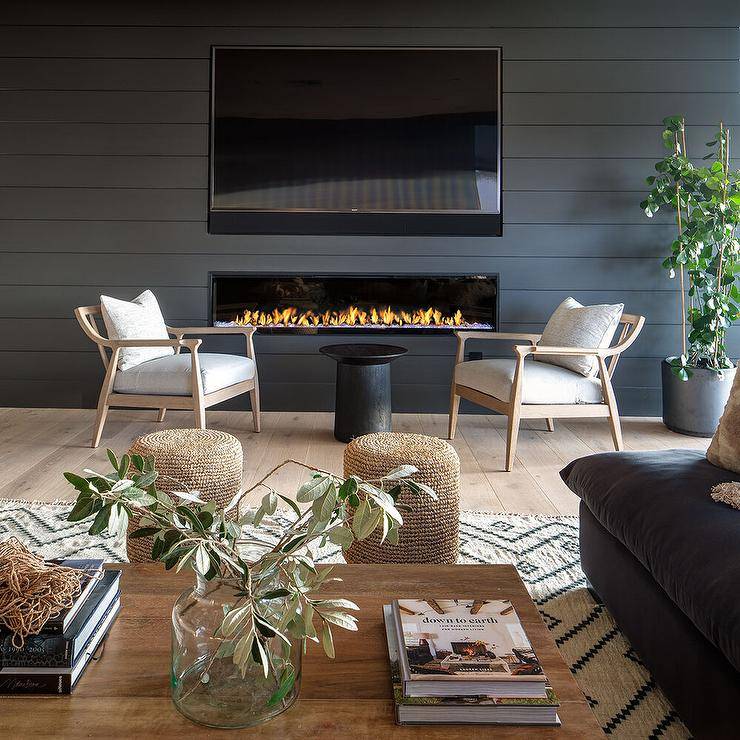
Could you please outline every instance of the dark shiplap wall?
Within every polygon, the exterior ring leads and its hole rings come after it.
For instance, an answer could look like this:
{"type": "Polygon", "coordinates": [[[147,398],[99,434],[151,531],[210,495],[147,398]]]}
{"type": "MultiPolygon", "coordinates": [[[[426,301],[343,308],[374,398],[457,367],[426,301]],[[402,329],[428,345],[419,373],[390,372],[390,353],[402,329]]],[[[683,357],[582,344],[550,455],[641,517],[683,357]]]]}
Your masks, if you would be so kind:
{"type": "MultiPolygon", "coordinates": [[[[660,120],[668,114],[685,113],[690,143],[697,155],[718,121],[740,125],[740,7],[735,0],[594,3],[590,0],[509,2],[293,3],[112,2],[19,3],[2,9],[0,38],[0,405],[94,406],[101,375],[97,355],[72,318],[73,307],[96,302],[101,291],[127,298],[148,286],[158,294],[170,324],[206,323],[208,270],[378,271],[380,263],[390,273],[441,271],[500,272],[502,329],[539,330],[558,302],[569,293],[584,302],[625,302],[629,311],[647,314],[649,324],[616,373],[622,411],[630,415],[659,413],[659,360],[679,346],[677,297],[659,265],[674,229],[661,218],[649,223],[638,208],[644,181],[660,151],[660,120]],[[504,52],[504,171],[505,234],[503,238],[437,238],[209,236],[206,232],[207,136],[209,45],[250,43],[291,44],[502,45],[504,52]]],[[[302,337],[260,337],[257,343],[266,408],[330,409],[333,396],[333,363],[315,352],[321,340],[302,337]]],[[[452,340],[414,337],[405,342],[412,352],[393,366],[397,410],[445,410],[454,348],[452,340]]],[[[730,344],[733,356],[740,354],[740,334],[733,328],[730,344]]],[[[238,350],[227,342],[210,347],[238,350]]]]}

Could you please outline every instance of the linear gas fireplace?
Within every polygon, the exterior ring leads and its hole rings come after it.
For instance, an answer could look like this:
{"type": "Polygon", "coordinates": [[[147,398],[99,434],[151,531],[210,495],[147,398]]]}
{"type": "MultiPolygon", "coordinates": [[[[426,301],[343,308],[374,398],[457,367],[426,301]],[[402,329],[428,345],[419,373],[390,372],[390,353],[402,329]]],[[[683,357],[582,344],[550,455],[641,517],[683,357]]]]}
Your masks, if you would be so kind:
{"type": "Polygon", "coordinates": [[[211,273],[211,323],[216,326],[255,326],[263,333],[289,332],[310,334],[327,333],[448,333],[456,329],[492,331],[496,329],[498,318],[498,278],[497,274],[477,275],[365,275],[359,276],[292,274],[211,273]]]}

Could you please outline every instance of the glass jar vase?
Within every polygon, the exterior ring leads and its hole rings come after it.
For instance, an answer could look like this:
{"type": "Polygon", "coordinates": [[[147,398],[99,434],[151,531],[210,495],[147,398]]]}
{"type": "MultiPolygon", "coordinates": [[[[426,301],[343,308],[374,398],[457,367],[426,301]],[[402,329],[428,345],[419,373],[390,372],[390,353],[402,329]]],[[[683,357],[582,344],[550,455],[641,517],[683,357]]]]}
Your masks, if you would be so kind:
{"type": "Polygon", "coordinates": [[[174,605],[172,615],[172,661],[171,682],[174,705],[183,715],[195,722],[212,727],[225,728],[242,728],[264,723],[289,708],[298,698],[300,686],[302,649],[301,640],[294,640],[286,660],[290,660],[295,670],[295,683],[285,697],[273,704],[268,703],[278,687],[279,679],[272,670],[266,679],[261,666],[250,660],[244,677],[230,656],[218,657],[217,652],[225,640],[215,635],[224,618],[224,606],[235,604],[237,583],[221,579],[206,581],[198,575],[196,585],[182,593],[174,605]]]}

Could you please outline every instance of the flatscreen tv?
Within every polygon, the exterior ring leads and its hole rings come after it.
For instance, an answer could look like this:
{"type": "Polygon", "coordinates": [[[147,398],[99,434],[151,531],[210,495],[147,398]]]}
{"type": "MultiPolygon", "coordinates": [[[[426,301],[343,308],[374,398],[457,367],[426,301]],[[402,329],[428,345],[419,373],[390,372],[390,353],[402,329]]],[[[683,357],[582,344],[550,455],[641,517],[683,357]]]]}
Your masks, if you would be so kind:
{"type": "Polygon", "coordinates": [[[502,224],[501,183],[501,49],[497,47],[454,48],[406,47],[219,47],[212,47],[210,153],[209,232],[219,233],[463,235],[501,235],[502,224]]]}

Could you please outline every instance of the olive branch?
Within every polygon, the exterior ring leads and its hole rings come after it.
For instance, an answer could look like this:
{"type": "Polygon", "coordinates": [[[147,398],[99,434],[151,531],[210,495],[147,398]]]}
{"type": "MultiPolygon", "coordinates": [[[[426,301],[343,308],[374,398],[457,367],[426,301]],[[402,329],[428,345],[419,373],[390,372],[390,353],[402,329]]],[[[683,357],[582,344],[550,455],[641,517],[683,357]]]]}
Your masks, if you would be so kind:
{"type": "Polygon", "coordinates": [[[222,509],[200,498],[199,492],[187,490],[164,492],[157,488],[158,475],[153,458],[124,454],[120,459],[110,450],[106,451],[112,470],[104,474],[85,468],[86,477],[69,472],[63,474],[78,493],[68,521],[92,520],[88,533],[96,536],[106,531],[123,536],[132,520],[139,526],[128,534],[130,538],[152,538],[152,559],[163,562],[167,570],[192,569],[201,580],[226,582],[233,590],[235,602],[224,607],[224,617],[214,636],[218,645],[189,693],[208,681],[208,671],[216,660],[231,659],[244,677],[251,663],[258,666],[266,679],[272,675],[276,688],[267,704],[277,704],[291,691],[297,676],[291,660],[291,642],[300,641],[305,652],[307,641],[319,642],[330,659],[335,655],[332,627],[357,631],[356,604],[344,598],[322,599],[315,595],[326,582],[341,580],[330,577],[331,568],[316,568],[311,547],[332,543],[345,550],[379,530],[381,542],[397,543],[403,513],[411,508],[398,500],[404,491],[437,499],[434,490],[412,478],[417,468],[402,464],[379,479],[363,480],[355,476],[344,478],[295,460],[285,460],[222,509]],[[294,500],[274,490],[267,482],[276,471],[292,463],[312,472],[309,478],[299,487],[294,500]],[[258,536],[264,519],[275,514],[281,501],[295,518],[286,525],[275,543],[258,536]],[[258,488],[267,489],[258,507],[239,513],[242,500],[258,488]],[[256,545],[261,548],[261,555],[250,562],[245,548],[256,545]]]}

